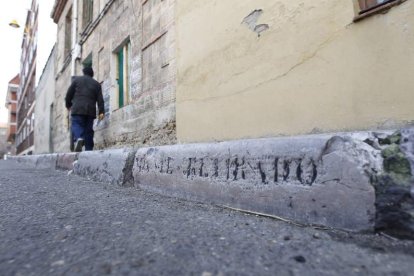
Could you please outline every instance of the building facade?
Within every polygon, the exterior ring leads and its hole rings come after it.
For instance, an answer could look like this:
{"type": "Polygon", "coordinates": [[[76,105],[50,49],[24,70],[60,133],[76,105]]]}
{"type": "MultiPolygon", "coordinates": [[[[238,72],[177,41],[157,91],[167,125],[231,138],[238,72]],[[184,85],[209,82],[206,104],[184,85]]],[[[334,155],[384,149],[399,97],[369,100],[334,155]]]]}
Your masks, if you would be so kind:
{"type": "Polygon", "coordinates": [[[53,122],[54,97],[55,95],[55,57],[55,48],[53,48],[41,75],[36,90],[36,102],[35,111],[36,123],[34,129],[34,150],[35,154],[50,153],[54,152],[53,148],[52,137],[54,123],[53,122]]]}
{"type": "Polygon", "coordinates": [[[411,75],[414,70],[414,27],[414,1],[348,0],[313,1],[294,0],[270,1],[266,0],[224,1],[182,0],[177,2],[176,16],[178,85],[177,90],[177,135],[180,142],[195,142],[252,138],[327,132],[397,128],[414,122],[414,79],[411,75]]]}
{"type": "Polygon", "coordinates": [[[414,41],[414,31],[411,27],[414,5],[413,0],[342,0],[322,1],[284,0],[275,2],[260,0],[235,1],[163,0],[130,1],[126,0],[56,0],[51,15],[58,26],[57,37],[55,74],[56,84],[53,114],[53,129],[52,140],[55,152],[69,151],[69,115],[64,105],[64,98],[73,76],[80,75],[83,66],[93,66],[95,77],[102,85],[105,102],[105,120],[95,124],[95,148],[172,144],[178,142],[203,142],[316,133],[398,128],[414,122],[414,112],[410,104],[414,99],[414,79],[408,75],[413,69],[414,50],[410,46],[414,41]]]}
{"type": "Polygon", "coordinates": [[[15,143],[18,155],[33,154],[35,150],[34,138],[35,120],[36,92],[41,74],[39,74],[45,67],[56,38],[53,34],[56,32],[56,26],[51,19],[49,15],[53,4],[51,1],[44,1],[40,2],[36,0],[32,0],[27,13],[26,21],[24,25],[24,29],[22,43],[22,50],[20,62],[20,83],[17,98],[17,130],[15,143]]]}
{"type": "Polygon", "coordinates": [[[103,148],[130,145],[155,144],[168,144],[175,143],[175,90],[176,84],[174,0],[155,0],[141,1],[119,0],[56,0],[51,16],[58,25],[56,53],[56,91],[54,117],[55,126],[53,134],[53,141],[55,152],[69,151],[69,115],[64,105],[64,98],[73,76],[80,75],[83,66],[92,66],[95,72],[95,78],[101,83],[105,102],[105,120],[95,124],[95,148],[103,148]]]}
{"type": "Polygon", "coordinates": [[[2,159],[7,158],[4,156],[7,156],[10,151],[10,146],[7,141],[7,132],[8,128],[7,124],[3,123],[0,123],[0,159],[2,159]]]}
{"type": "Polygon", "coordinates": [[[26,20],[22,44],[22,51],[20,63],[20,88],[18,92],[17,115],[17,123],[16,142],[17,154],[21,155],[26,154],[32,154],[34,149],[34,123],[35,117],[34,113],[35,101],[36,69],[37,42],[38,20],[38,8],[37,1],[33,0],[30,9],[28,10],[26,20]]]}
{"type": "Polygon", "coordinates": [[[16,153],[15,142],[17,122],[17,95],[19,88],[20,79],[18,74],[8,83],[8,92],[7,90],[5,105],[8,110],[8,118],[6,136],[6,141],[10,147],[6,153],[6,154],[15,155],[16,153]]]}

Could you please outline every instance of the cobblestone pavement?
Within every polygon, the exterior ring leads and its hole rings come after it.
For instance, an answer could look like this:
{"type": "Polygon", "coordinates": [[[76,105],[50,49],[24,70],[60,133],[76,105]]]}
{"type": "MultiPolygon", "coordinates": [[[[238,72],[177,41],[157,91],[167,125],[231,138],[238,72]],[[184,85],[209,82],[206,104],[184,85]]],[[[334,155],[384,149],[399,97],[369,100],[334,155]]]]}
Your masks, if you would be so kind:
{"type": "Polygon", "coordinates": [[[11,162],[0,161],[0,275],[204,275],[411,275],[414,270],[414,243],[410,241],[400,241],[378,235],[361,235],[299,227],[280,221],[207,205],[147,193],[135,188],[121,188],[91,181],[58,171],[26,169],[11,162]]]}

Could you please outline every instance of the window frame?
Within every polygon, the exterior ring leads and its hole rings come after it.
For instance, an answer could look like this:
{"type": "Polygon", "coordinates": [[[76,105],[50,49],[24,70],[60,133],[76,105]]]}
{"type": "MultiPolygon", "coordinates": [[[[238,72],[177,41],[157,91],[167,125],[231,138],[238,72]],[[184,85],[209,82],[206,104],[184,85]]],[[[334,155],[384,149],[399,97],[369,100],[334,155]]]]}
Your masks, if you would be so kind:
{"type": "Polygon", "coordinates": [[[94,1],[92,0],[83,0],[82,13],[82,28],[85,29],[87,28],[89,24],[93,21],[93,14],[94,10],[93,5],[94,7],[94,1]]]}
{"type": "Polygon", "coordinates": [[[372,5],[368,7],[363,7],[361,3],[368,1],[366,0],[353,0],[355,1],[358,8],[357,15],[354,17],[353,22],[357,22],[365,18],[379,13],[383,13],[395,6],[407,1],[408,0],[385,0],[381,3],[377,3],[376,5],[372,5]]]}
{"type": "Polygon", "coordinates": [[[113,52],[115,57],[116,71],[115,79],[117,86],[117,104],[116,109],[122,108],[130,104],[131,100],[130,99],[131,83],[130,79],[131,57],[131,43],[129,37],[113,52]]]}
{"type": "Polygon", "coordinates": [[[360,9],[359,14],[362,14],[370,11],[379,7],[390,3],[395,1],[397,0],[385,0],[379,3],[377,2],[380,0],[375,0],[375,2],[377,3],[373,4],[368,3],[373,0],[358,0],[359,6],[360,9]]]}
{"type": "Polygon", "coordinates": [[[72,53],[72,45],[73,41],[72,32],[72,15],[73,11],[71,6],[65,17],[65,23],[64,28],[65,26],[64,41],[64,57],[67,57],[71,55],[72,53]]]}

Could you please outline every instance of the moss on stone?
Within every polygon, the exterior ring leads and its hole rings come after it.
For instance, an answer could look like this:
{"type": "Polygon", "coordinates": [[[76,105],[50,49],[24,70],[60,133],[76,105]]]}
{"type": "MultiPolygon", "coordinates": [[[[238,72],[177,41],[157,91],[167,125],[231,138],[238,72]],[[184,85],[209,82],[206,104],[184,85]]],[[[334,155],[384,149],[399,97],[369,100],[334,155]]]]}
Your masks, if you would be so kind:
{"type": "Polygon", "coordinates": [[[388,176],[393,179],[393,181],[396,185],[408,187],[411,187],[411,175],[407,174],[399,174],[391,172],[392,173],[388,173],[388,176]]]}
{"type": "Polygon", "coordinates": [[[409,181],[400,181],[398,178],[399,176],[395,174],[383,174],[377,178],[375,187],[376,195],[376,231],[384,232],[395,237],[414,240],[414,199],[410,194],[411,185],[408,185],[409,181]]]}
{"type": "Polygon", "coordinates": [[[396,155],[400,154],[401,152],[399,145],[395,144],[393,144],[385,148],[381,151],[382,156],[384,159],[396,155]]]}
{"type": "Polygon", "coordinates": [[[400,144],[401,138],[401,133],[399,130],[391,135],[387,136],[386,138],[380,139],[378,141],[380,145],[385,145],[400,144]]]}
{"type": "Polygon", "coordinates": [[[410,179],[412,175],[410,164],[410,162],[397,144],[393,144],[383,149],[381,153],[384,159],[384,168],[385,172],[395,175],[396,178],[402,180],[410,179]]]}
{"type": "Polygon", "coordinates": [[[383,159],[384,173],[375,178],[374,183],[376,194],[376,208],[377,212],[376,219],[376,227],[377,231],[381,231],[396,237],[410,239],[414,239],[414,199],[410,193],[412,182],[412,173],[410,163],[406,155],[401,150],[399,144],[401,140],[401,133],[397,132],[392,135],[378,141],[382,145],[388,145],[381,152],[383,159]]]}

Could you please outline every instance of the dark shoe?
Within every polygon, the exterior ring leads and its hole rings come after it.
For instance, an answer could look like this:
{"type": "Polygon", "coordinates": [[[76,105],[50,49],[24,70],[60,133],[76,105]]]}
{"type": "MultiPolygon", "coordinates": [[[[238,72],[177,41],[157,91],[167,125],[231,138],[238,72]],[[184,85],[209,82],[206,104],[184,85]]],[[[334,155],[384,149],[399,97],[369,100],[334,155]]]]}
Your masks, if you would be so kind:
{"type": "Polygon", "coordinates": [[[84,145],[84,139],[80,138],[76,141],[75,146],[75,147],[74,151],[77,152],[81,152],[84,145]]]}

